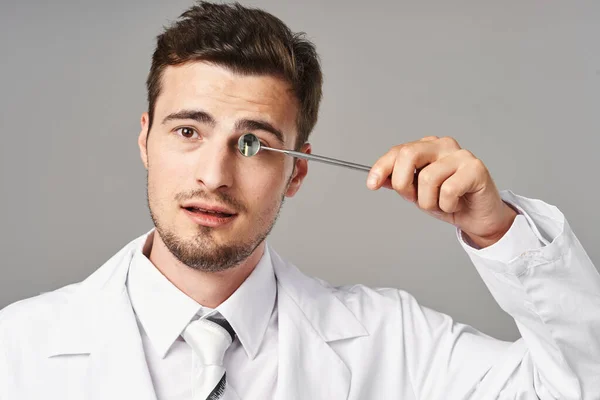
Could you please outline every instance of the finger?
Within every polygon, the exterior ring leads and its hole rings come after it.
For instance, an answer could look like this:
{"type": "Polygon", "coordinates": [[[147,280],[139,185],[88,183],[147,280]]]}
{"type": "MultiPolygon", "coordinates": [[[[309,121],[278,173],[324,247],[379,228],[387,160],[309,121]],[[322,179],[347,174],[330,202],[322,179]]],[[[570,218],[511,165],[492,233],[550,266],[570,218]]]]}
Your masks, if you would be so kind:
{"type": "Polygon", "coordinates": [[[417,197],[417,188],[415,184],[415,171],[423,168],[445,157],[454,150],[445,146],[443,142],[439,140],[429,140],[417,142],[400,149],[394,168],[394,172],[392,176],[392,186],[398,193],[410,201],[416,201],[417,197]]]}
{"type": "Polygon", "coordinates": [[[367,186],[373,190],[379,189],[386,181],[386,179],[392,175],[391,186],[402,195],[404,193],[410,195],[411,192],[416,195],[413,184],[414,172],[418,169],[461,148],[454,139],[447,137],[441,139],[434,136],[429,136],[418,141],[393,147],[385,154],[379,158],[370,170],[367,182],[367,186]]]}
{"type": "Polygon", "coordinates": [[[387,182],[391,183],[389,176],[391,173],[392,168],[388,167],[391,165],[393,166],[396,158],[398,150],[398,146],[392,148],[386,153],[382,156],[374,163],[369,172],[367,180],[367,186],[372,190],[376,190],[380,188],[382,184],[387,182]]]}
{"type": "Polygon", "coordinates": [[[399,194],[409,201],[415,201],[417,193],[414,181],[415,171],[436,160],[438,156],[437,148],[433,141],[422,141],[405,146],[399,149],[398,154],[393,168],[393,172],[391,180],[393,189],[399,194]]]}
{"type": "Polygon", "coordinates": [[[462,164],[455,173],[443,182],[440,188],[439,203],[439,208],[446,213],[454,213],[460,211],[462,204],[460,200],[466,193],[473,193],[480,189],[482,183],[487,173],[487,169],[479,159],[474,159],[469,162],[462,164]]]}
{"type": "Polygon", "coordinates": [[[380,186],[388,189],[392,189],[393,191],[392,182],[391,184],[391,179],[389,176],[380,186]]]}
{"type": "Polygon", "coordinates": [[[427,166],[418,173],[417,178],[417,203],[420,209],[431,211],[439,211],[439,200],[440,188],[445,181],[456,172],[460,164],[460,158],[455,156],[454,153],[427,166]]]}

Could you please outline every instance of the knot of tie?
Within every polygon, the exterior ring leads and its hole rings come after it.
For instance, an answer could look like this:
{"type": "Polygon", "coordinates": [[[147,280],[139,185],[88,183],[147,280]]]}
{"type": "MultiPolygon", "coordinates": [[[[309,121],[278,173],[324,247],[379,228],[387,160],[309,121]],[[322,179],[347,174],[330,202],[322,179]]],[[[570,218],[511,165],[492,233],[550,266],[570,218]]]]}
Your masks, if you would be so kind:
{"type": "Polygon", "coordinates": [[[227,389],[226,373],[223,363],[225,353],[235,338],[235,333],[232,327],[226,320],[210,314],[207,318],[191,321],[181,335],[197,356],[201,368],[195,377],[196,383],[193,389],[193,400],[238,399],[232,390],[227,389]]]}
{"type": "Polygon", "coordinates": [[[218,366],[222,366],[225,353],[235,338],[235,333],[232,327],[225,319],[221,319],[214,316],[210,316],[203,319],[196,320],[189,323],[182,335],[184,339],[192,348],[198,357],[201,365],[208,366],[213,365],[218,366]]]}

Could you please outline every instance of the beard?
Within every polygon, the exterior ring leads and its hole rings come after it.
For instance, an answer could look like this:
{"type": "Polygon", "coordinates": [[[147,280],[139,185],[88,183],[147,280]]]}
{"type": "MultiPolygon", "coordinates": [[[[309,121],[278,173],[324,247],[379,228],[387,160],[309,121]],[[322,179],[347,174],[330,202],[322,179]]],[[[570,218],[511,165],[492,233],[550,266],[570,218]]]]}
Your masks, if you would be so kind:
{"type": "MultiPolygon", "coordinates": [[[[235,267],[248,258],[270,233],[274,226],[285,200],[285,194],[293,176],[292,172],[279,201],[261,213],[253,224],[251,234],[246,237],[227,243],[218,243],[213,235],[215,228],[197,225],[198,232],[190,239],[183,238],[176,229],[172,229],[163,223],[160,217],[151,206],[149,185],[147,183],[147,201],[153,223],[164,244],[173,256],[188,267],[205,272],[219,272],[235,267]]],[[[221,192],[216,194],[219,203],[227,205],[238,211],[245,210],[244,205],[227,194],[221,192]]],[[[180,194],[176,195],[176,201],[191,199],[212,199],[205,191],[196,190],[187,194],[180,194]]]]}

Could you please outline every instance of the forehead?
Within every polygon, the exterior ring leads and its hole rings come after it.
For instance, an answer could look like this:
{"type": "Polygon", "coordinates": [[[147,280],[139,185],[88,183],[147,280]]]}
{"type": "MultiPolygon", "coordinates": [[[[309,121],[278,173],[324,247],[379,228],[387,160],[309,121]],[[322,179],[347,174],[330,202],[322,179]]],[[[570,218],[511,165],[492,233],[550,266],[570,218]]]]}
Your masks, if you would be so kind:
{"type": "Polygon", "coordinates": [[[176,66],[168,66],[163,72],[161,83],[161,92],[156,101],[155,114],[158,118],[163,115],[185,109],[201,109],[213,115],[217,122],[225,124],[239,118],[258,117],[278,126],[287,136],[296,132],[296,118],[298,110],[298,102],[289,84],[281,79],[268,75],[243,75],[235,73],[224,67],[204,62],[191,62],[176,66]]]}

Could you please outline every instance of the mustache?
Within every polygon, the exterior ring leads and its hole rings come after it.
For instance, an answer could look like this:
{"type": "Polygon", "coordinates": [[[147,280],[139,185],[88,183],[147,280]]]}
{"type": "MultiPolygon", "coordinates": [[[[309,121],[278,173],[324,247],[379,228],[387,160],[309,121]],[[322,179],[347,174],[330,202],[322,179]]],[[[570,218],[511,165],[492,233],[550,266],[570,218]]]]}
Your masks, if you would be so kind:
{"type": "Polygon", "coordinates": [[[210,194],[203,190],[197,189],[189,192],[179,193],[175,196],[175,200],[179,202],[183,202],[189,200],[204,200],[211,203],[217,203],[225,205],[233,209],[237,212],[246,212],[246,207],[242,202],[231,195],[227,193],[223,192],[217,192],[213,194],[210,194]]]}

